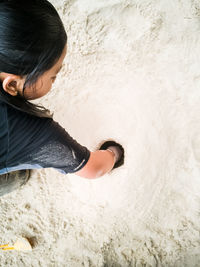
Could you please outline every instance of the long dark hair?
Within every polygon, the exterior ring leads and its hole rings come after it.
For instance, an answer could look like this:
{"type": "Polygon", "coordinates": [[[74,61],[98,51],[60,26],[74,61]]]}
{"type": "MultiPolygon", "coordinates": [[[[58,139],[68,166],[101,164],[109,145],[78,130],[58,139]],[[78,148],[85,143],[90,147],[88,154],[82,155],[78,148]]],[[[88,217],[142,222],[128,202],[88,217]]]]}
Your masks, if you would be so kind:
{"type": "MultiPolygon", "coordinates": [[[[22,76],[26,75],[25,85],[24,83],[23,93],[27,86],[34,85],[37,80],[43,73],[51,68],[59,59],[67,42],[67,36],[62,22],[58,13],[51,3],[46,0],[0,0],[0,72],[4,72],[22,76]]],[[[49,111],[42,106],[34,104],[28,101],[22,95],[12,96],[5,91],[0,81],[0,100],[8,104],[17,109],[32,115],[42,117],[52,117],[49,111]]]]}

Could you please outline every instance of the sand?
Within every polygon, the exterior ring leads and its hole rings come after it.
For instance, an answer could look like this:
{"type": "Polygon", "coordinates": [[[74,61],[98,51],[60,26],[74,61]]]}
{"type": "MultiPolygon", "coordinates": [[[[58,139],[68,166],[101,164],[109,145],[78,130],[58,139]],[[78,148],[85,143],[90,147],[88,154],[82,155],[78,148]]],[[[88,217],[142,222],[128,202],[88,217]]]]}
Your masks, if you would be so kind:
{"type": "Polygon", "coordinates": [[[200,4],[198,0],[181,1],[109,0],[94,0],[61,1],[52,0],[64,23],[68,36],[68,52],[63,69],[59,75],[50,93],[39,101],[54,112],[54,119],[60,123],[72,137],[93,152],[103,140],[112,139],[122,144],[125,150],[125,165],[96,180],[88,180],[72,174],[64,175],[53,169],[35,170],[30,181],[22,188],[0,199],[0,244],[14,243],[19,235],[30,239],[33,246],[32,252],[0,251],[0,266],[96,267],[156,266],[187,267],[200,266],[200,86],[200,4]]]}

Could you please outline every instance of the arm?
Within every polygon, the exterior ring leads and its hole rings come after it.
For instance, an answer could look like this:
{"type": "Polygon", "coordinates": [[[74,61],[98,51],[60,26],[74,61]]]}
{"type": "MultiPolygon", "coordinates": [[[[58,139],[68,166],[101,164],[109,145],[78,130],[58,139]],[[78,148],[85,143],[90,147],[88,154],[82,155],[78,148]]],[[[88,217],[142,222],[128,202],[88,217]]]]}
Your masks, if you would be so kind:
{"type": "Polygon", "coordinates": [[[94,152],[90,152],[90,157],[86,165],[79,171],[75,173],[73,174],[75,174],[82,177],[90,179],[94,179],[102,176],[107,173],[111,171],[115,163],[115,153],[110,150],[98,150],[94,152]]]}

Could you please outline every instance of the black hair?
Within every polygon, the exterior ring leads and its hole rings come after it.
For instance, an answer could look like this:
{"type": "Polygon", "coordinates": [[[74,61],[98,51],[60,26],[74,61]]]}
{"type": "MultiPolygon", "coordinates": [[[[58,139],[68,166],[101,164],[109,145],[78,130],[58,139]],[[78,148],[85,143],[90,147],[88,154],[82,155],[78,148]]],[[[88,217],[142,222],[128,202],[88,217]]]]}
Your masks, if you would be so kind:
{"type": "Polygon", "coordinates": [[[34,104],[25,99],[24,92],[27,86],[34,85],[37,80],[43,73],[51,68],[59,59],[67,42],[67,35],[65,31],[64,26],[60,18],[58,13],[52,4],[46,0],[0,0],[0,72],[4,72],[26,77],[22,95],[13,96],[3,90],[2,82],[0,82],[0,100],[19,110],[35,116],[44,117],[53,117],[48,110],[42,106],[34,104]]]}

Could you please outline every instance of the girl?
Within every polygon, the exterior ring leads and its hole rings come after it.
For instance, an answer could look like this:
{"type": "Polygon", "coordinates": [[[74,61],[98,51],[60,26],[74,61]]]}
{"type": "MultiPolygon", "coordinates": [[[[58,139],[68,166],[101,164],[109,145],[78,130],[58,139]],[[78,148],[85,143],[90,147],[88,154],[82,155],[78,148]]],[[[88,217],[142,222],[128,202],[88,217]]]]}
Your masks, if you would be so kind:
{"type": "Polygon", "coordinates": [[[46,0],[0,0],[0,196],[8,193],[26,183],[30,176],[30,169],[48,168],[52,167],[65,174],[70,173],[74,173],[82,177],[89,178],[96,178],[101,176],[124,163],[124,150],[121,145],[113,141],[108,141],[101,145],[100,149],[92,153],[85,147],[76,142],[58,123],[54,121],[49,111],[42,106],[33,104],[29,100],[37,99],[48,93],[52,86],[61,67],[67,51],[67,36],[62,22],[55,8],[46,0]]]}

